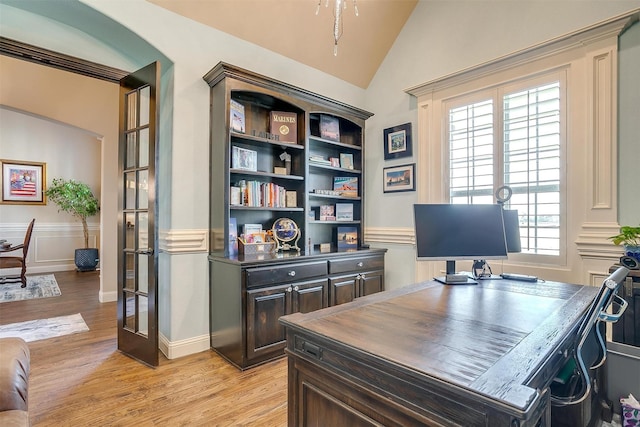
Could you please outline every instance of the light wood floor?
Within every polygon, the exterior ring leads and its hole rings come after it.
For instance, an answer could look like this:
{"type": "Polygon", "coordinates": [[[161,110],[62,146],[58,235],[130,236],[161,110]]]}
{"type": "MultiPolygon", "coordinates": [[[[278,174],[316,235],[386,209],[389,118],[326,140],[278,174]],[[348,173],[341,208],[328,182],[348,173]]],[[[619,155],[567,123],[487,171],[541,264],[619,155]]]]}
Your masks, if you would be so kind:
{"type": "Polygon", "coordinates": [[[31,368],[29,398],[30,419],[34,426],[286,426],[287,398],[287,371],[285,358],[242,372],[229,364],[211,350],[169,361],[162,354],[159,368],[151,369],[117,351],[116,332],[116,303],[99,303],[98,298],[99,282],[98,273],[56,272],[55,276],[63,296],[0,304],[0,324],[10,323],[80,313],[91,331],[82,333],[28,343],[31,353],[31,368]]]}

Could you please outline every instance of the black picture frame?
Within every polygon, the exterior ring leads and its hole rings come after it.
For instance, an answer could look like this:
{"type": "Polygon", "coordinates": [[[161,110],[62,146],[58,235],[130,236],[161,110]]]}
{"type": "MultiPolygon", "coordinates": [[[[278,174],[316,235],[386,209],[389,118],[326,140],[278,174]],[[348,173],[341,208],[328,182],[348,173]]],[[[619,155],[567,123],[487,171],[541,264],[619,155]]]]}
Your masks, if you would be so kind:
{"type": "Polygon", "coordinates": [[[412,127],[411,123],[406,123],[404,124],[384,129],[383,133],[384,159],[387,160],[408,157],[412,157],[412,127]]]}
{"type": "Polygon", "coordinates": [[[383,192],[386,193],[410,191],[415,191],[416,187],[415,180],[415,163],[383,168],[383,192]]]}

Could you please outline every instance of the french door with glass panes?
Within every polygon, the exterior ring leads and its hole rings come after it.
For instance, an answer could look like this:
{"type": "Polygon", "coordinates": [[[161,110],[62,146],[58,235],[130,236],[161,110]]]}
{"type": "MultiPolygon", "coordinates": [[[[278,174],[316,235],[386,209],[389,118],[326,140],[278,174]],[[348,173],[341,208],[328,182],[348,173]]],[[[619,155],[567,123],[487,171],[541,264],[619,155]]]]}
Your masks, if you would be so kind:
{"type": "Polygon", "coordinates": [[[155,173],[157,130],[157,109],[160,72],[160,64],[156,62],[123,78],[120,82],[119,196],[118,252],[118,350],[151,366],[158,366],[158,318],[156,235],[155,219],[156,209],[155,173]]]}

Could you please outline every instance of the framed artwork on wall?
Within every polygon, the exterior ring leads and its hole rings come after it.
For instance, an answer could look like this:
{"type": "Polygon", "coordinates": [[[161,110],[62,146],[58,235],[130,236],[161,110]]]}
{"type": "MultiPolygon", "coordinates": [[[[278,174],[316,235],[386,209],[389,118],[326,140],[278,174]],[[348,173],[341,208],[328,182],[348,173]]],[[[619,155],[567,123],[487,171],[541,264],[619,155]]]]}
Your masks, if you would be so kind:
{"type": "Polygon", "coordinates": [[[384,159],[387,160],[412,156],[412,132],[411,123],[404,124],[385,129],[383,130],[384,152],[384,159]]]}
{"type": "Polygon", "coordinates": [[[386,193],[392,192],[415,191],[415,163],[405,165],[383,168],[383,191],[386,193]]]}
{"type": "Polygon", "coordinates": [[[45,191],[46,179],[46,163],[10,160],[0,159],[2,167],[2,198],[1,203],[6,204],[46,205],[45,191]]]}

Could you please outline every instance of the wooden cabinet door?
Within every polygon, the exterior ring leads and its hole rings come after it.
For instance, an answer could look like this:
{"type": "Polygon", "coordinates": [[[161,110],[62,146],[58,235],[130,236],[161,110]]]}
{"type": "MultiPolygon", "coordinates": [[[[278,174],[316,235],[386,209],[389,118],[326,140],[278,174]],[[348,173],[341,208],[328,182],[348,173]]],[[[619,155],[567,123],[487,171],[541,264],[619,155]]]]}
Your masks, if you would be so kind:
{"type": "Polygon", "coordinates": [[[284,349],[286,342],[285,331],[278,321],[281,316],[291,312],[291,295],[290,284],[278,286],[247,291],[247,313],[246,317],[247,343],[247,359],[249,360],[267,356],[273,353],[280,352],[284,349]]]}
{"type": "Polygon", "coordinates": [[[359,275],[350,275],[348,276],[335,277],[330,279],[330,306],[333,306],[353,301],[356,298],[358,289],[358,283],[359,275]]]}
{"type": "Polygon", "coordinates": [[[384,271],[372,271],[374,272],[361,273],[359,283],[359,292],[358,297],[360,297],[380,292],[384,289],[384,271]]]}
{"type": "Polygon", "coordinates": [[[292,284],[293,288],[292,299],[292,312],[298,312],[307,313],[324,308],[328,306],[328,280],[324,278],[315,281],[298,283],[292,284]]]}

